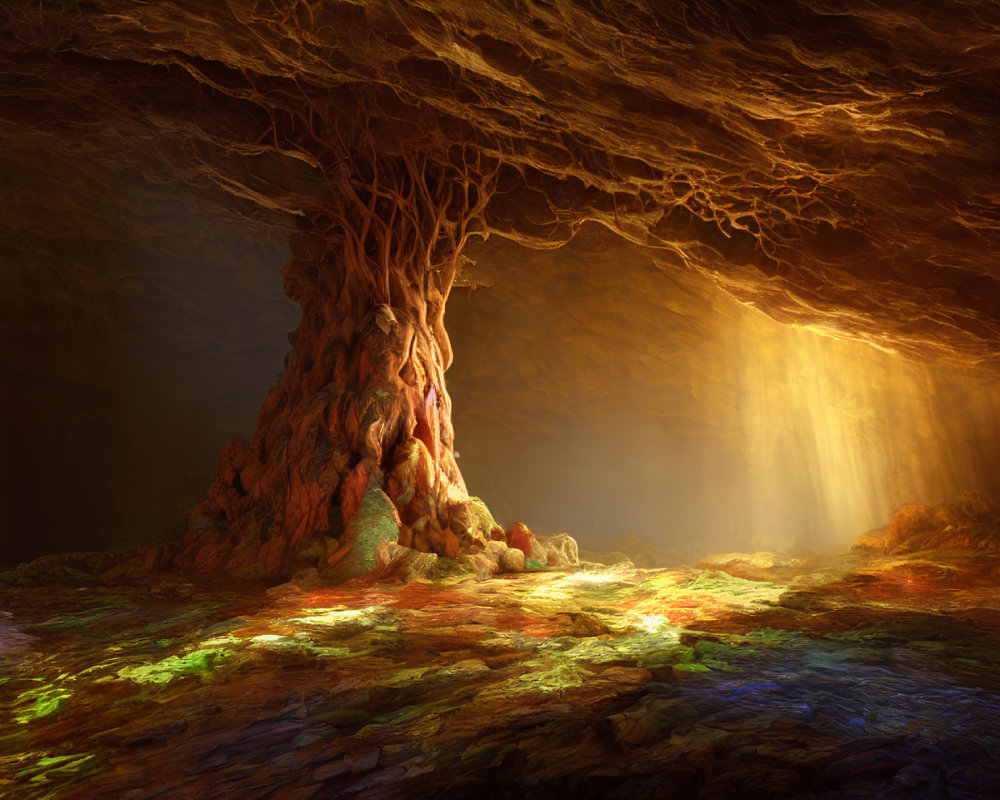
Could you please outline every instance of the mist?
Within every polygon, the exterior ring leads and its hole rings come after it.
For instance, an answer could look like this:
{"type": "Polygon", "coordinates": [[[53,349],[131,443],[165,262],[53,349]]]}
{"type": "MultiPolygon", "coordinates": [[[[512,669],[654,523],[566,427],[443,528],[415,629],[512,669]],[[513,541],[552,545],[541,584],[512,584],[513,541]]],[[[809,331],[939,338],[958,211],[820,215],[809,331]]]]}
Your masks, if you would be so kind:
{"type": "Polygon", "coordinates": [[[701,274],[658,268],[645,254],[610,235],[593,228],[559,251],[531,252],[508,242],[492,242],[478,253],[465,288],[452,296],[447,319],[457,359],[449,375],[460,463],[471,493],[483,496],[504,524],[520,519],[542,533],[566,529],[588,550],[645,552],[664,559],[694,559],[712,552],[844,548],[865,531],[885,525],[902,504],[943,502],[969,490],[997,499],[1000,437],[995,415],[1000,388],[994,376],[953,365],[920,363],[867,344],[775,320],[729,297],[701,274]]]}

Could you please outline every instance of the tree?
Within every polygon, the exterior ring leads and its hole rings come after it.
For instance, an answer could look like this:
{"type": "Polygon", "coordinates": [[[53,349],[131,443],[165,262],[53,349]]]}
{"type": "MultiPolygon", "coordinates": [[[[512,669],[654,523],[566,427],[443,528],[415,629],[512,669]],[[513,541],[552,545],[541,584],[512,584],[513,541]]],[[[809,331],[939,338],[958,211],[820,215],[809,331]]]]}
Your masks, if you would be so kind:
{"type": "Polygon", "coordinates": [[[377,119],[368,110],[377,102],[367,93],[357,98],[357,114],[317,118],[314,102],[307,117],[297,116],[299,138],[327,144],[316,158],[328,190],[325,202],[307,214],[292,241],[292,257],[282,271],[286,291],[302,308],[302,322],[290,338],[293,348],[280,378],[260,409],[257,430],[249,440],[234,439],[225,446],[207,499],[192,515],[190,529],[173,564],[183,568],[213,569],[227,564],[236,573],[275,574],[304,552],[350,573],[372,565],[372,549],[379,539],[392,538],[416,550],[450,556],[483,548],[490,537],[504,538],[479,501],[470,499],[454,457],[454,438],[445,375],[453,356],[444,324],[445,306],[470,235],[485,235],[484,208],[495,187],[498,168],[479,148],[447,141],[427,108],[395,125],[381,108],[377,119]]]}

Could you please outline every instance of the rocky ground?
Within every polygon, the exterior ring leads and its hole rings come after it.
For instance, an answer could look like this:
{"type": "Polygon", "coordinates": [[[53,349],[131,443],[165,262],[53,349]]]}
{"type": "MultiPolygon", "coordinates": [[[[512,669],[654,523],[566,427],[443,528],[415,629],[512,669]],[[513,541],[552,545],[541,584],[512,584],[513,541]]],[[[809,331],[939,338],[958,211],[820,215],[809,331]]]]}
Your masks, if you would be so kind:
{"type": "Polygon", "coordinates": [[[865,552],[795,559],[764,554],[719,556],[692,567],[650,570],[595,564],[487,578],[361,581],[338,587],[284,585],[213,588],[162,574],[140,583],[113,585],[66,573],[59,585],[37,579],[0,582],[0,796],[12,798],[396,798],[939,798],[1000,797],[1000,555],[953,550],[899,554],[865,552]]]}

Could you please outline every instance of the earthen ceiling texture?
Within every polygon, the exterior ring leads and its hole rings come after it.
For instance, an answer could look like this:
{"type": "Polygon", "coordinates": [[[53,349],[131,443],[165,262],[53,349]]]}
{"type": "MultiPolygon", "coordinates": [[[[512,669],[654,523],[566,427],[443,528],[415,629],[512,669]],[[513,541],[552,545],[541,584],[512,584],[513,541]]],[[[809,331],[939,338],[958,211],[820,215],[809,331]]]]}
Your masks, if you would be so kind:
{"type": "MultiPolygon", "coordinates": [[[[437,159],[459,151],[501,170],[485,219],[491,231],[537,247],[557,247],[585,221],[596,220],[644,249],[663,267],[701,271],[730,293],[780,320],[818,324],[907,353],[993,367],[1000,363],[1000,8],[993,1],[873,2],[866,0],[777,0],[770,2],[539,1],[463,0],[308,2],[75,0],[52,4],[11,0],[0,7],[0,152],[8,169],[20,177],[62,166],[74,175],[89,175],[90,194],[113,208],[121,173],[188,186],[251,226],[279,233],[325,200],[322,172],[343,122],[364,116],[378,144],[417,150],[433,140],[437,159]]],[[[56,196],[51,212],[86,219],[88,208],[64,208],[56,196]]]]}

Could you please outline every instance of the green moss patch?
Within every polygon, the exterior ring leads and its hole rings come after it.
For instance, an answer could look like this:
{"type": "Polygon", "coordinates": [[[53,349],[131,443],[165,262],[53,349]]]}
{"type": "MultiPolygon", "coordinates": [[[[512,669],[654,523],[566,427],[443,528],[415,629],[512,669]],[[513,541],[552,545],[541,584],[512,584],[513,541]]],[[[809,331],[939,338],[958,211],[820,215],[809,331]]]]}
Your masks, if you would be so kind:
{"type": "Polygon", "coordinates": [[[196,650],[183,656],[172,656],[152,664],[118,669],[117,677],[139,683],[166,684],[177,678],[193,675],[203,675],[217,669],[222,662],[236,654],[233,649],[220,647],[196,650]]]}
{"type": "Polygon", "coordinates": [[[387,495],[371,480],[363,495],[361,506],[353,516],[346,522],[344,540],[353,544],[351,552],[339,566],[338,571],[343,578],[360,576],[376,567],[375,552],[378,545],[384,541],[398,541],[399,529],[394,505],[387,495]]]}
{"type": "Polygon", "coordinates": [[[23,724],[52,715],[60,710],[73,693],[70,689],[51,683],[45,683],[21,693],[14,703],[15,709],[13,717],[14,721],[23,724]]]}

